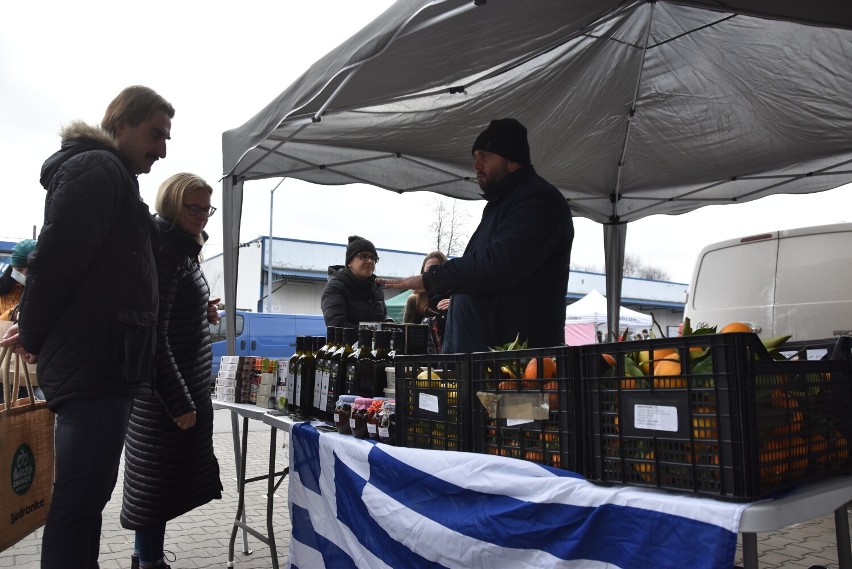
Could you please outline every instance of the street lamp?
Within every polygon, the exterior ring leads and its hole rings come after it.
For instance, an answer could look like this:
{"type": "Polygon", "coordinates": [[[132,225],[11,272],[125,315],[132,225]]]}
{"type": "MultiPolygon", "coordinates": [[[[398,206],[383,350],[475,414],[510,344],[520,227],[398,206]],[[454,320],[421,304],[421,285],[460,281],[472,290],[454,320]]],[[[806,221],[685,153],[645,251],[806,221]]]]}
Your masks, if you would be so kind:
{"type": "Polygon", "coordinates": [[[275,187],[272,188],[270,194],[270,209],[269,232],[268,254],[267,275],[267,287],[266,308],[265,312],[271,313],[272,288],[273,276],[273,258],[272,254],[273,232],[273,218],[274,196],[275,191],[286,178],[282,178],[275,187]]]}

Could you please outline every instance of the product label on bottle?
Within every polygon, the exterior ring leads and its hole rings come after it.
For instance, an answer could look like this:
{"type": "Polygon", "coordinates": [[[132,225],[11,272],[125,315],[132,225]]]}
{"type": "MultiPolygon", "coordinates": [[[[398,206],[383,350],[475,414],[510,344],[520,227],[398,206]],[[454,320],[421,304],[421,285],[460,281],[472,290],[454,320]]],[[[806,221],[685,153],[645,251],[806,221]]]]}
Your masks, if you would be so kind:
{"type": "Polygon", "coordinates": [[[327,389],[326,404],[328,409],[333,409],[335,405],[337,393],[335,393],[336,385],[336,381],[338,364],[334,362],[329,364],[330,365],[327,389]]]}
{"type": "Polygon", "coordinates": [[[379,427],[378,431],[381,438],[385,439],[389,438],[389,429],[386,427],[379,427]]]}
{"type": "Polygon", "coordinates": [[[350,393],[354,393],[356,386],[355,382],[356,372],[356,366],[353,364],[347,364],[346,373],[346,386],[344,391],[350,393]]]}
{"type": "Polygon", "coordinates": [[[375,424],[371,423],[367,423],[367,427],[369,435],[373,435],[377,433],[377,427],[375,424]]]}
{"type": "Polygon", "coordinates": [[[334,413],[333,419],[335,423],[339,423],[340,421],[340,417],[339,413],[334,413]]]}
{"type": "Polygon", "coordinates": [[[294,381],[295,385],[294,390],[294,404],[297,408],[301,408],[301,404],[302,380],[302,376],[298,366],[294,374],[294,381]]]}
{"type": "Polygon", "coordinates": [[[286,379],[286,394],[288,401],[295,401],[294,397],[295,389],[295,374],[294,365],[290,364],[288,368],[288,371],[286,379]]]}
{"type": "Polygon", "coordinates": [[[350,418],[349,420],[349,424],[351,429],[355,429],[356,427],[356,422],[354,418],[350,418]]]}
{"type": "Polygon", "coordinates": [[[319,409],[323,408],[322,407],[320,400],[322,389],[322,376],[324,372],[324,362],[322,362],[316,367],[314,386],[313,394],[312,399],[312,407],[319,409]]]}
{"type": "Polygon", "coordinates": [[[322,411],[326,411],[326,404],[328,397],[330,375],[329,371],[330,363],[325,361],[321,371],[319,383],[320,387],[319,399],[313,405],[322,411]]]}

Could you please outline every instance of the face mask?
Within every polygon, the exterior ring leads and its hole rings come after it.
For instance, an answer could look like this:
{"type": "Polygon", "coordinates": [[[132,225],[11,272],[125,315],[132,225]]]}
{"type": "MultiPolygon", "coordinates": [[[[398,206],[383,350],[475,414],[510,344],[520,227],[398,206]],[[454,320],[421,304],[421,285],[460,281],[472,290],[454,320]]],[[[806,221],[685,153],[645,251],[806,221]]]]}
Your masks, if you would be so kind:
{"type": "Polygon", "coordinates": [[[11,273],[11,277],[16,281],[22,285],[26,285],[26,275],[13,268],[12,272],[11,273]]]}

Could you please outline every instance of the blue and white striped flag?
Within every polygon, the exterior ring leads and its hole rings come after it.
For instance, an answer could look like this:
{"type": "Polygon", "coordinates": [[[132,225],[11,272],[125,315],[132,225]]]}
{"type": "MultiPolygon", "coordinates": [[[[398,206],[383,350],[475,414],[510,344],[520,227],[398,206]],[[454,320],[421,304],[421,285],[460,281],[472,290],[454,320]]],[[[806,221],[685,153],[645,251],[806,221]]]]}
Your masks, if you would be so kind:
{"type": "Polygon", "coordinates": [[[571,473],[513,459],[469,453],[429,451],[368,444],[347,435],[319,433],[307,423],[294,426],[291,437],[289,498],[292,532],[288,565],[291,569],[346,568],[539,568],[549,567],[609,569],[687,568],[692,569],[732,567],[735,555],[738,522],[745,505],[656,492],[637,488],[604,488],[588,482],[571,473]]]}

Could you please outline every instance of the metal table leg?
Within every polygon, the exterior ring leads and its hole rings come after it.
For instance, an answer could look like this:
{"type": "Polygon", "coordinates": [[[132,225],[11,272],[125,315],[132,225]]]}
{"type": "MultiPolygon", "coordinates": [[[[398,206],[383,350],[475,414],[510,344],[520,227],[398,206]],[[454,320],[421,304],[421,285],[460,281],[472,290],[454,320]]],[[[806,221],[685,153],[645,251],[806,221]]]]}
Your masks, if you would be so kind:
{"type": "Polygon", "coordinates": [[[835,511],[835,518],[836,538],[839,567],[841,569],[852,569],[852,547],[850,544],[849,521],[848,520],[847,505],[844,505],[835,511]]]}
{"type": "Polygon", "coordinates": [[[242,444],[240,443],[238,415],[235,411],[231,411],[232,427],[232,432],[234,444],[236,472],[237,476],[238,504],[237,511],[229,542],[228,567],[234,568],[234,552],[237,533],[239,528],[243,528],[243,554],[250,555],[253,551],[248,548],[245,512],[245,489],[246,481],[245,476],[247,456],[248,430],[248,417],[243,417],[242,444]]]}
{"type": "Polygon", "coordinates": [[[743,569],[758,569],[757,538],[756,533],[742,533],[743,569]]]}

